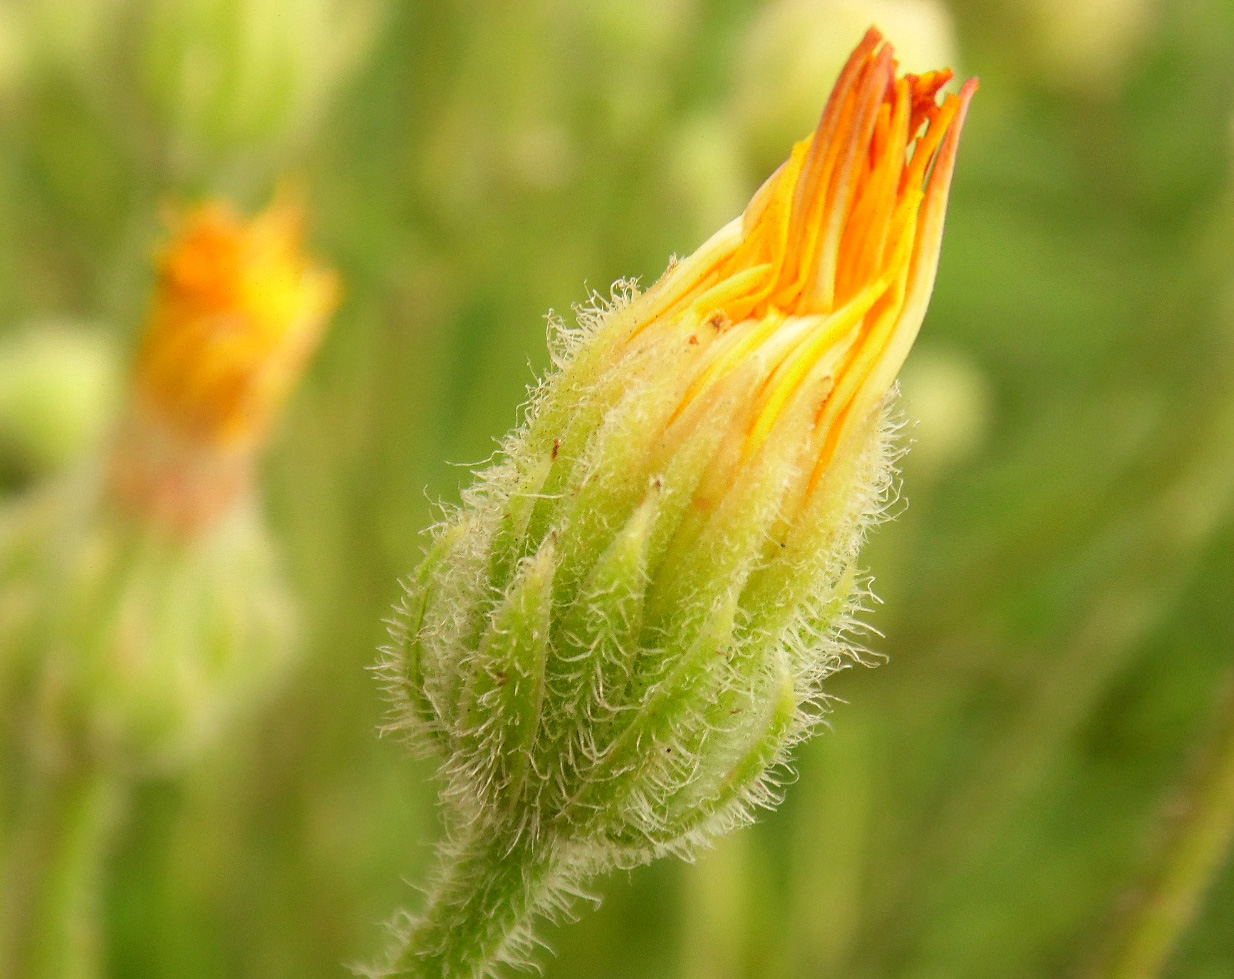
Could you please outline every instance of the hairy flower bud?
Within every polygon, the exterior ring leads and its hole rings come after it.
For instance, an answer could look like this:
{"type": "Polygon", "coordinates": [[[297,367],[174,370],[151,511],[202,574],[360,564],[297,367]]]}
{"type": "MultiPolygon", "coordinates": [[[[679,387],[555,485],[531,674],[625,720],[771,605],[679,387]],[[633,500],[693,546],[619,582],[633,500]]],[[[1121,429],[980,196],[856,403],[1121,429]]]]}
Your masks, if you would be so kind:
{"type": "MultiPolygon", "coordinates": [[[[892,49],[871,29],[845,67],[819,124],[733,221],[644,293],[623,285],[614,302],[583,313],[578,331],[559,333],[558,368],[536,391],[524,426],[507,439],[503,461],[483,472],[408,583],[384,673],[397,705],[395,726],[441,757],[462,854],[389,975],[481,975],[435,917],[467,877],[476,911],[509,883],[476,867],[476,840],[545,870],[524,875],[516,905],[535,911],[534,880],[564,881],[607,866],[635,864],[664,852],[682,852],[748,818],[752,807],[775,801],[776,772],[824,707],[821,681],[852,653],[842,636],[857,603],[855,561],[863,535],[886,501],[892,455],[885,409],[888,394],[924,316],[936,269],[947,197],[963,116],[976,83],[938,102],[950,71],[897,78],[892,49]]],[[[509,955],[510,935],[488,952],[509,955]]]]}

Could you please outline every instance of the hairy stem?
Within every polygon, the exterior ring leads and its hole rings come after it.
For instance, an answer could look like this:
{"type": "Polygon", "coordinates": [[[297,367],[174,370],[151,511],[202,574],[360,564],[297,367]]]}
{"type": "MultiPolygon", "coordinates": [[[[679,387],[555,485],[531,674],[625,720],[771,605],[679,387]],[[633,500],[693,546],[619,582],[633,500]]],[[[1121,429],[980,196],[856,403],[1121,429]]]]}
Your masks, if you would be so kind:
{"type": "Polygon", "coordinates": [[[534,917],[552,908],[567,885],[562,873],[562,863],[551,843],[528,835],[497,832],[476,832],[462,842],[442,846],[440,880],[430,895],[425,911],[398,940],[387,965],[375,973],[387,979],[475,979],[491,975],[500,963],[520,960],[534,917]]]}

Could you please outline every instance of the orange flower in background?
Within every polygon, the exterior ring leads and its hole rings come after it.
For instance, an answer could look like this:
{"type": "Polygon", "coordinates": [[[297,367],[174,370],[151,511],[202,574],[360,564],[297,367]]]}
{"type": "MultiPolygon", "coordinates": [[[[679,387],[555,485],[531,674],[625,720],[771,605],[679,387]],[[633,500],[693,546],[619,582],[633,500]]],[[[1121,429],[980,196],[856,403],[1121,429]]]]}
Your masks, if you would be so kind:
{"type": "Polygon", "coordinates": [[[312,266],[301,250],[303,216],[300,207],[280,201],[249,222],[218,200],[202,205],[181,218],[175,236],[159,257],[159,275],[147,332],[136,370],[135,392],[143,406],[186,437],[224,445],[253,444],[260,441],[320,339],[325,322],[337,303],[338,285],[335,274],[312,266]]]}
{"type": "Polygon", "coordinates": [[[113,455],[113,481],[121,496],[141,509],[158,511],[176,523],[194,526],[223,507],[247,479],[252,460],[322,335],[326,321],[338,302],[338,276],[312,264],[302,251],[303,215],[301,207],[281,199],[250,221],[243,218],[222,201],[205,202],[177,219],[172,238],[159,255],[158,275],[147,331],[136,363],[129,417],[113,455]]]}

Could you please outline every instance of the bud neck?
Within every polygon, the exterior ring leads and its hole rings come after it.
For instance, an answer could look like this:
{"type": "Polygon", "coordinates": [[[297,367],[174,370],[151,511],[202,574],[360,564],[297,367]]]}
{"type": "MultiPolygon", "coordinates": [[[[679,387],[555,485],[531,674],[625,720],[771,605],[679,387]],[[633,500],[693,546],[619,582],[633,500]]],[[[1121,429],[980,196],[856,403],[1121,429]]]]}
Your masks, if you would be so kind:
{"type": "Polygon", "coordinates": [[[254,455],[247,446],[232,446],[187,437],[184,433],[135,405],[119,428],[107,459],[106,494],[110,503],[152,525],[192,539],[205,532],[249,490],[253,479],[254,455]]]}

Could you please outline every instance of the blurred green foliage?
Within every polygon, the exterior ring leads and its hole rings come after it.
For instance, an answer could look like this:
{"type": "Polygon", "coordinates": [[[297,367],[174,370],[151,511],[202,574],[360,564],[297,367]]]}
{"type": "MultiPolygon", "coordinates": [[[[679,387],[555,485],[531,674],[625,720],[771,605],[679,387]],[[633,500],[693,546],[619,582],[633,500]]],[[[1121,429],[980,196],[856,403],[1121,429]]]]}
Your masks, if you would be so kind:
{"type": "MultiPolygon", "coordinates": [[[[603,881],[603,906],[551,934],[547,977],[1020,979],[1084,975],[1134,903],[1134,887],[1156,860],[1171,802],[1210,729],[1234,665],[1234,263],[1234,7],[1225,0],[1141,3],[952,0],[958,69],[983,77],[961,155],[936,296],[905,381],[907,410],[924,416],[903,469],[908,506],[867,552],[885,603],[868,614],[887,664],[837,676],[832,728],[806,747],[784,807],[690,866],[667,862],[603,881]]],[[[415,565],[438,499],[449,502],[513,420],[526,386],[547,364],[543,317],[626,275],[650,280],[734,212],[767,172],[741,93],[768,90],[743,51],[764,11],[754,0],[446,0],[357,5],[323,0],[1,0],[0,5],[0,330],[46,316],[100,323],[128,350],[141,325],[161,204],[212,192],[260,205],[284,173],[301,182],[313,212],[315,248],[342,271],[346,300],[266,462],[266,504],[301,598],[307,647],[302,667],[261,717],[252,718],[183,779],[144,785],[112,863],[106,900],[110,974],[126,977],[337,977],[384,945],[379,922],[415,899],[437,831],[431,768],[374,735],[384,708],[368,674],[399,579],[415,565]]],[[[1234,867],[1227,863],[1169,975],[1213,979],[1234,974],[1234,867]]],[[[27,470],[3,466],[8,493],[20,493],[27,470]]]]}

